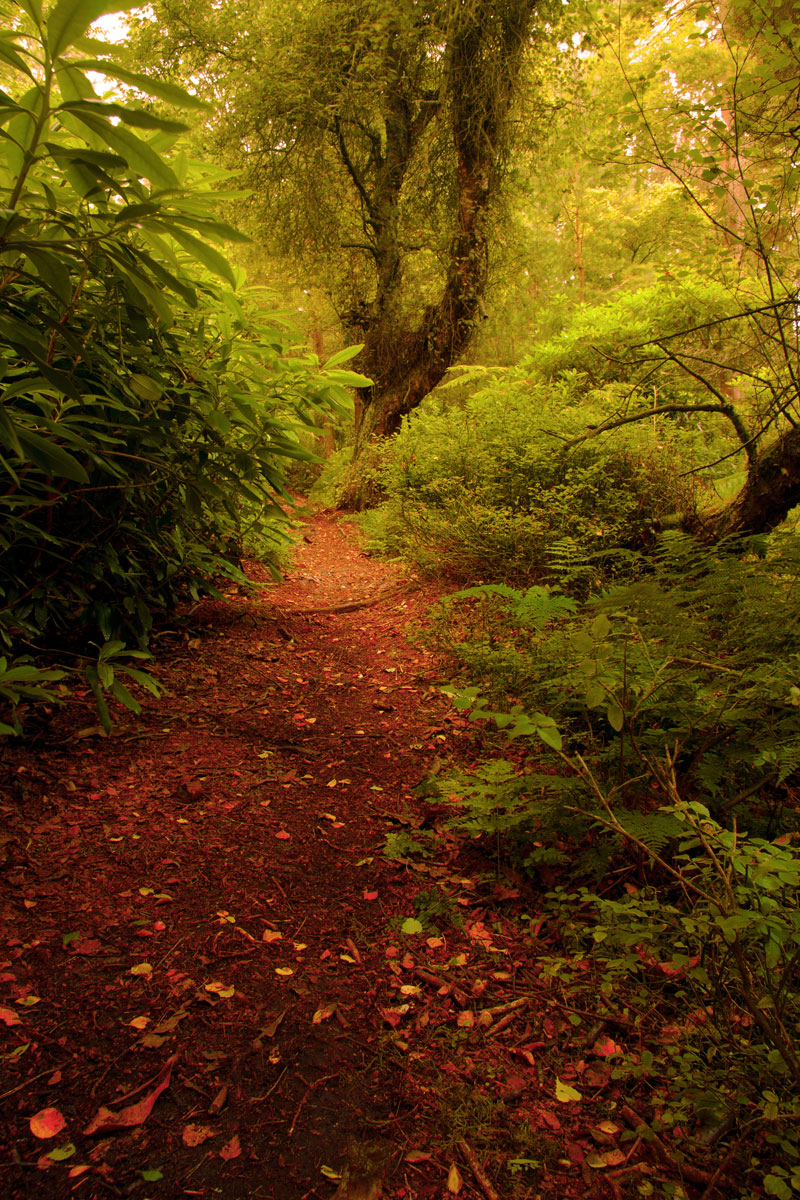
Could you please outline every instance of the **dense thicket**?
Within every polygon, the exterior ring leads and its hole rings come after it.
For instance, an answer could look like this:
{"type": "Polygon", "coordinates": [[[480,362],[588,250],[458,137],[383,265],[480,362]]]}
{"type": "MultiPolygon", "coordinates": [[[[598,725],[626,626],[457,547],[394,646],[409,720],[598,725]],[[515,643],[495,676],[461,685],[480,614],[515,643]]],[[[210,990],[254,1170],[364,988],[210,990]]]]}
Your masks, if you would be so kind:
{"type": "Polygon", "coordinates": [[[13,662],[3,659],[2,694],[13,702],[56,680],[57,669],[85,668],[106,721],[104,688],[128,706],[137,707],[119,672],[149,686],[130,658],[143,655],[153,617],[235,569],[246,531],[267,539],[266,551],[273,554],[284,515],[280,507],[287,462],[306,455],[297,431],[344,396],[341,375],[318,373],[310,356],[292,353],[292,334],[259,309],[257,294],[235,293],[239,278],[216,246],[241,235],[215,218],[208,185],[184,159],[170,157],[170,147],[186,126],[141,103],[99,97],[92,82],[98,72],[169,104],[195,108],[198,102],[179,89],[144,79],[114,61],[113,50],[86,37],[87,26],[107,4],[59,0],[44,19],[36,0],[2,5],[8,26],[0,41],[5,90],[0,96],[3,148],[0,166],[0,272],[2,531],[0,637],[13,662]],[[45,653],[45,673],[25,657],[45,653]]]}

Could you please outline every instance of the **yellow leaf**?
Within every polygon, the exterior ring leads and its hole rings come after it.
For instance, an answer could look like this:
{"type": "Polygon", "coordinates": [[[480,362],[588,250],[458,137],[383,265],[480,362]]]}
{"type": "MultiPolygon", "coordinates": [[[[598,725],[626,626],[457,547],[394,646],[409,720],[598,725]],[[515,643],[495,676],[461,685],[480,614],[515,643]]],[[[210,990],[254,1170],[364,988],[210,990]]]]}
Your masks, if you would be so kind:
{"type": "Polygon", "coordinates": [[[204,985],[206,991],[218,995],[222,998],[231,998],[235,993],[234,987],[218,981],[214,981],[204,985]]]}
{"type": "Polygon", "coordinates": [[[312,1018],[312,1023],[316,1025],[329,1018],[334,1014],[337,1008],[336,1003],[329,1003],[316,1010],[312,1018]]]}
{"type": "Polygon", "coordinates": [[[276,942],[282,939],[282,932],[268,928],[264,930],[262,937],[262,941],[269,944],[270,943],[276,942]]]}
{"type": "Polygon", "coordinates": [[[143,1015],[133,1018],[128,1024],[132,1027],[138,1030],[143,1030],[149,1023],[151,1018],[143,1015]]]}
{"type": "Polygon", "coordinates": [[[447,1186],[448,1192],[455,1195],[461,1191],[463,1184],[463,1180],[455,1162],[450,1167],[448,1175],[447,1186]]]}
{"type": "Polygon", "coordinates": [[[555,1091],[557,1100],[563,1103],[567,1103],[581,1100],[583,1095],[577,1090],[564,1083],[557,1077],[555,1091]]]}
{"type": "Polygon", "coordinates": [[[135,976],[151,976],[153,969],[151,963],[144,962],[135,965],[130,968],[130,973],[135,976]]]}
{"type": "Polygon", "coordinates": [[[294,969],[290,967],[279,967],[275,969],[275,973],[279,975],[284,977],[288,977],[294,974],[294,969]]]}

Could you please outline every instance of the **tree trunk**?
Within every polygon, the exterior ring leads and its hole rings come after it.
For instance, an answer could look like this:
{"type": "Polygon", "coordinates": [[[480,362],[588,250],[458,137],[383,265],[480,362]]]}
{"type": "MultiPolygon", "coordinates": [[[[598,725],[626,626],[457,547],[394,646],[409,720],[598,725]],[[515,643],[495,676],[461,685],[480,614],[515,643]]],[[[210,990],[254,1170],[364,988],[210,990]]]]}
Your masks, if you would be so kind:
{"type": "MultiPolygon", "coordinates": [[[[454,226],[448,249],[446,274],[440,299],[425,308],[419,321],[413,328],[399,312],[401,277],[396,246],[390,237],[379,251],[379,291],[372,304],[359,314],[358,332],[365,345],[358,367],[375,381],[373,387],[361,391],[357,405],[356,458],[373,438],[390,436],[398,430],[402,421],[442,379],[448,369],[464,354],[484,313],[483,299],[487,280],[489,220],[500,182],[509,114],[516,92],[531,23],[538,0],[478,0],[458,11],[446,46],[446,88],[455,165],[454,226]]],[[[395,233],[387,221],[386,233],[395,233]]]]}
{"type": "Polygon", "coordinates": [[[775,441],[757,454],[749,464],[747,478],[740,492],[727,504],[716,512],[686,515],[683,522],[683,528],[707,541],[717,541],[728,535],[748,535],[766,533],[777,527],[800,501],[800,426],[791,426],[775,441]]]}

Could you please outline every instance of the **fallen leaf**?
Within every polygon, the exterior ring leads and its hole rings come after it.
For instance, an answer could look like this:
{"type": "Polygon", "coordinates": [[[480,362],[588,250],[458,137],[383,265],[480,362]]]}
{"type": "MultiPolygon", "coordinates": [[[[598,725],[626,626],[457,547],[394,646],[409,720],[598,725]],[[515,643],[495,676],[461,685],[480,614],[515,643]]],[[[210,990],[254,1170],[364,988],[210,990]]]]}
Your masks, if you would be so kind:
{"type": "Polygon", "coordinates": [[[421,923],[418,919],[409,917],[404,920],[401,926],[401,931],[403,934],[410,935],[418,934],[424,931],[421,923]]]}
{"type": "Polygon", "coordinates": [[[458,1013],[457,1024],[460,1027],[470,1027],[474,1026],[474,1016],[472,1012],[467,1010],[458,1013]]]}
{"type": "Polygon", "coordinates": [[[375,901],[378,897],[378,891],[366,891],[366,889],[363,893],[363,899],[366,901],[375,901]]]}
{"type": "Polygon", "coordinates": [[[605,1057],[623,1053],[622,1047],[617,1043],[608,1037],[600,1037],[595,1042],[592,1048],[592,1053],[600,1057],[605,1057]]]}
{"type": "Polygon", "coordinates": [[[55,1148],[48,1152],[46,1157],[53,1162],[61,1162],[66,1160],[73,1156],[76,1152],[76,1148],[74,1144],[70,1142],[60,1147],[55,1148]]]}
{"type": "Polygon", "coordinates": [[[420,1150],[410,1150],[404,1157],[405,1161],[411,1163],[428,1161],[432,1158],[431,1154],[420,1150]]]}
{"type": "Polygon", "coordinates": [[[286,977],[290,976],[294,974],[294,968],[288,967],[279,967],[274,970],[279,976],[286,977]]]}
{"type": "Polygon", "coordinates": [[[188,1147],[192,1147],[200,1145],[211,1137],[215,1136],[215,1132],[211,1127],[189,1123],[182,1129],[181,1139],[184,1145],[188,1147]]]}
{"type": "Polygon", "coordinates": [[[144,1030],[152,1018],[143,1015],[133,1018],[128,1024],[132,1027],[138,1030],[144,1030]]]}
{"type": "Polygon", "coordinates": [[[227,1161],[240,1156],[241,1152],[241,1147],[238,1135],[234,1134],[230,1141],[220,1149],[219,1154],[220,1158],[227,1161]]]}
{"type": "Polygon", "coordinates": [[[312,1024],[318,1025],[323,1021],[329,1019],[336,1011],[338,1005],[334,1002],[325,1005],[315,1011],[312,1018],[312,1024]]]}
{"type": "Polygon", "coordinates": [[[137,964],[130,968],[130,974],[137,976],[150,976],[153,971],[152,965],[146,961],[141,963],[137,964]]]}
{"type": "Polygon", "coordinates": [[[561,1122],[555,1114],[545,1110],[539,1110],[538,1116],[543,1123],[551,1129],[557,1132],[562,1130],[561,1122]]]}
{"type": "Polygon", "coordinates": [[[119,1131],[141,1124],[147,1119],[158,1097],[169,1086],[172,1069],[179,1055],[173,1054],[164,1064],[156,1078],[155,1086],[147,1096],[136,1104],[123,1109],[116,1113],[103,1105],[84,1131],[84,1135],[119,1131]]]}
{"type": "Polygon", "coordinates": [[[7,1026],[17,1026],[22,1024],[18,1015],[14,1010],[0,1005],[0,1020],[7,1026]]]}
{"type": "Polygon", "coordinates": [[[58,1109],[50,1107],[41,1110],[29,1119],[29,1126],[34,1136],[40,1139],[46,1139],[54,1136],[65,1128],[66,1120],[58,1109]]]}
{"type": "Polygon", "coordinates": [[[555,1092],[557,1100],[563,1103],[568,1103],[582,1100],[582,1095],[578,1090],[564,1083],[557,1077],[556,1082],[555,1092]]]}
{"type": "Polygon", "coordinates": [[[282,932],[268,928],[264,930],[262,937],[262,941],[269,944],[270,943],[276,942],[282,939],[282,932]]]}
{"type": "Polygon", "coordinates": [[[461,1191],[463,1184],[463,1180],[459,1171],[455,1163],[452,1163],[448,1172],[447,1187],[448,1191],[452,1194],[457,1194],[461,1191]]]}
{"type": "Polygon", "coordinates": [[[219,995],[222,998],[232,998],[235,993],[235,989],[232,985],[228,985],[219,981],[213,981],[204,985],[204,990],[210,993],[219,995]]]}
{"type": "Polygon", "coordinates": [[[291,840],[291,834],[284,830],[281,830],[275,834],[276,839],[281,840],[291,840]]]}

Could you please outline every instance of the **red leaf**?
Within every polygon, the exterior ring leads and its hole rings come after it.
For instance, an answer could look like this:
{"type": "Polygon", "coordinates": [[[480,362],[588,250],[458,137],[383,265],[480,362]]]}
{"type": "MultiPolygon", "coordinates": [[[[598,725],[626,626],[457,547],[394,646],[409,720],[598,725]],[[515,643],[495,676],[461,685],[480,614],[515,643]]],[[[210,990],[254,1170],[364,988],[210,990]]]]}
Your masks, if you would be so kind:
{"type": "Polygon", "coordinates": [[[240,1156],[241,1152],[241,1147],[238,1135],[235,1134],[228,1143],[227,1143],[219,1150],[219,1157],[226,1161],[240,1156]]]}
{"type": "Polygon", "coordinates": [[[30,1118],[29,1123],[31,1131],[36,1138],[46,1139],[54,1136],[64,1129],[66,1122],[64,1117],[58,1109],[50,1107],[40,1111],[30,1118]]]}
{"type": "Polygon", "coordinates": [[[156,1085],[148,1095],[136,1104],[121,1110],[117,1113],[102,1106],[84,1131],[84,1135],[113,1132],[141,1124],[147,1119],[158,1097],[169,1086],[171,1073],[178,1056],[176,1053],[167,1060],[156,1078],[156,1085]]]}

